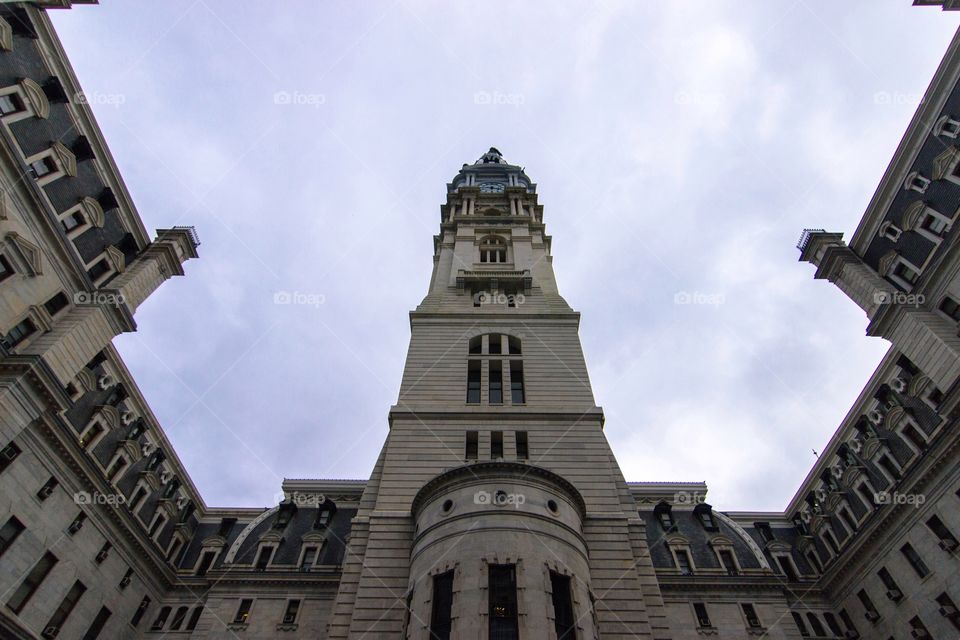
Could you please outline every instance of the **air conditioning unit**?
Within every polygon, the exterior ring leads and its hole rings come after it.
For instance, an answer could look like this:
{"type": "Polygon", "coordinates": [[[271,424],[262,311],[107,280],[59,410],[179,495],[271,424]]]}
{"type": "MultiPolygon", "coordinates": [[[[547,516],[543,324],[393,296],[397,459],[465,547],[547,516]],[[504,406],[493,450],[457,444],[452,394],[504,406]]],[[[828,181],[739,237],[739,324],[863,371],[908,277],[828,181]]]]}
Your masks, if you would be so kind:
{"type": "Polygon", "coordinates": [[[891,589],[886,592],[886,596],[891,600],[896,602],[902,599],[903,595],[901,591],[897,589],[891,589]]]}
{"type": "Polygon", "coordinates": [[[69,534],[74,534],[78,532],[82,528],[83,524],[81,521],[74,521],[69,525],[68,530],[69,534]]]}
{"type": "Polygon", "coordinates": [[[100,550],[97,554],[95,558],[97,563],[101,563],[106,560],[109,554],[109,552],[105,550],[100,550]]]}
{"type": "Polygon", "coordinates": [[[283,620],[283,624],[294,624],[296,618],[295,614],[288,614],[284,616],[283,620]]]}
{"type": "Polygon", "coordinates": [[[865,614],[865,618],[869,621],[874,622],[880,619],[880,614],[875,611],[867,611],[865,614]]]}
{"type": "Polygon", "coordinates": [[[45,485],[38,491],[38,495],[41,499],[45,499],[51,496],[54,490],[55,486],[49,486],[45,485]]]}
{"type": "Polygon", "coordinates": [[[60,628],[56,626],[49,626],[44,629],[41,635],[45,638],[51,639],[57,637],[58,633],[59,635],[60,628]]]}
{"type": "Polygon", "coordinates": [[[956,608],[950,605],[944,605],[939,608],[939,612],[943,617],[950,618],[957,616],[958,612],[956,608]]]}
{"type": "Polygon", "coordinates": [[[959,546],[957,541],[953,539],[944,539],[939,542],[940,548],[949,553],[953,553],[959,546]]]}
{"type": "Polygon", "coordinates": [[[911,632],[912,637],[921,640],[925,640],[930,638],[929,633],[924,629],[915,628],[911,632]]]}
{"type": "Polygon", "coordinates": [[[131,582],[131,578],[128,576],[124,576],[121,580],[119,584],[120,587],[123,588],[129,586],[131,582]]]}

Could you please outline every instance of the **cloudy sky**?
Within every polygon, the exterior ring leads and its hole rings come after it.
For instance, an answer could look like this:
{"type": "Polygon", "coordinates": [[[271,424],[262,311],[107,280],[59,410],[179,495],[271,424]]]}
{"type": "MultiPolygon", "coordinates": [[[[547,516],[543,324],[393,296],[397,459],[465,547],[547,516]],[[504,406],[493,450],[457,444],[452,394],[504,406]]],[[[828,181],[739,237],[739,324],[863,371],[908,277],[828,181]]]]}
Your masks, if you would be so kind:
{"type": "Polygon", "coordinates": [[[867,319],[856,306],[797,259],[796,240],[804,226],[852,233],[959,21],[957,16],[901,0],[766,0],[646,2],[352,2],[173,0],[161,3],[102,0],[100,5],[50,12],[148,229],[195,224],[201,239],[200,259],[187,264],[187,277],[167,282],[138,312],[139,331],[116,342],[208,505],[261,506],[272,503],[283,477],[366,478],[387,432],[386,411],[396,400],[409,332],[407,314],[425,295],[446,181],[493,144],[538,182],[562,295],[583,315],[581,334],[597,401],[607,412],[606,432],[628,480],[708,481],[712,505],[733,510],[783,509],[887,348],[885,341],[863,337],[867,319]],[[278,290],[315,295],[318,306],[274,305],[278,290]],[[675,305],[678,292],[712,304],[675,305]]]}

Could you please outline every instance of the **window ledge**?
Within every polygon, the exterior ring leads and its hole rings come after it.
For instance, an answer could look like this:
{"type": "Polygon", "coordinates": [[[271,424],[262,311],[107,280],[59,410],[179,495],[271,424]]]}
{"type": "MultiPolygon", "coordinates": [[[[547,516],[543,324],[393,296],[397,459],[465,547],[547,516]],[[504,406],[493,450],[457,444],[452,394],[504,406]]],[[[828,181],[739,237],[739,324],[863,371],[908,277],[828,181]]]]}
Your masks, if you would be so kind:
{"type": "Polygon", "coordinates": [[[712,627],[697,627],[697,633],[701,635],[718,635],[718,628],[712,627]]]}
{"type": "Polygon", "coordinates": [[[289,623],[285,624],[281,623],[276,625],[276,630],[281,631],[295,631],[299,628],[297,623],[289,623]]]}
{"type": "Polygon", "coordinates": [[[229,630],[234,631],[244,631],[249,627],[248,623],[230,623],[226,625],[229,630]]]}
{"type": "Polygon", "coordinates": [[[766,636],[768,632],[768,629],[764,627],[751,627],[747,629],[747,634],[751,636],[766,636]]]}

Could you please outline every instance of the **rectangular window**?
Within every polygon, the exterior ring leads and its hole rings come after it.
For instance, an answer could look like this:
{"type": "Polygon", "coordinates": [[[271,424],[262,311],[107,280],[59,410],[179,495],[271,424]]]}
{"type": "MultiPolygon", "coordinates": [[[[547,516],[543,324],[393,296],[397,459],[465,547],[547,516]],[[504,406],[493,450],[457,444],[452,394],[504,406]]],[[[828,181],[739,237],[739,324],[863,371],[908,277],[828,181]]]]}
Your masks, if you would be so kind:
{"type": "Polygon", "coordinates": [[[88,450],[91,445],[96,442],[101,435],[105,433],[104,427],[100,423],[98,420],[90,426],[80,438],[79,443],[82,449],[88,450]]]}
{"type": "Polygon", "coordinates": [[[902,593],[898,585],[890,573],[885,567],[881,567],[878,571],[878,575],[887,590],[886,595],[889,599],[896,601],[900,600],[902,597],[902,593]]]}
{"type": "Polygon", "coordinates": [[[491,431],[491,445],[490,454],[492,459],[499,459],[503,458],[503,431],[491,431]]]}
{"type": "Polygon", "coordinates": [[[66,532],[71,536],[81,530],[87,518],[86,512],[80,511],[68,527],[66,532]]]}
{"type": "Polygon", "coordinates": [[[515,434],[516,448],[516,452],[518,460],[524,460],[529,458],[528,435],[526,431],[517,431],[515,434]]]}
{"type": "Polygon", "coordinates": [[[503,398],[502,364],[500,361],[492,360],[489,363],[488,385],[489,389],[489,404],[503,404],[503,398]]]}
{"type": "Polygon", "coordinates": [[[184,606],[180,606],[176,611],[170,625],[170,631],[179,631],[185,619],[188,607],[184,606]]]}
{"type": "Polygon", "coordinates": [[[9,549],[20,534],[25,530],[25,527],[15,516],[11,516],[6,522],[0,530],[0,558],[9,549]]]}
{"type": "Polygon", "coordinates": [[[44,307],[51,316],[55,316],[62,310],[68,306],[69,302],[67,297],[63,292],[59,292],[44,303],[44,307]]]}
{"type": "Polygon", "coordinates": [[[874,604],[865,590],[861,589],[857,594],[858,599],[865,610],[867,619],[873,621],[879,618],[879,615],[874,604]]]}
{"type": "Polygon", "coordinates": [[[511,386],[512,404],[525,404],[525,399],[523,369],[523,365],[522,361],[511,360],[510,364],[511,386]]]}
{"type": "Polygon", "coordinates": [[[112,482],[116,480],[123,471],[127,465],[127,460],[120,455],[114,462],[108,470],[107,473],[108,480],[112,482]]]}
{"type": "Polygon", "coordinates": [[[24,341],[37,330],[34,323],[31,319],[26,318],[10,329],[6,337],[7,342],[12,346],[16,346],[24,341]]]}
{"type": "Polygon", "coordinates": [[[960,322],[960,303],[947,295],[941,302],[939,306],[940,311],[955,321],[960,322]]]}
{"type": "Polygon", "coordinates": [[[722,567],[727,573],[729,575],[737,575],[738,573],[737,566],[733,554],[730,550],[723,549],[718,552],[718,554],[722,567]]]}
{"type": "Polygon", "coordinates": [[[294,624],[296,621],[301,601],[298,599],[293,599],[288,601],[286,607],[283,618],[283,624],[294,624]]]}
{"type": "Polygon", "coordinates": [[[807,629],[802,617],[799,613],[795,612],[790,612],[798,629],[802,637],[809,637],[809,632],[807,629]]]}
{"type": "Polygon", "coordinates": [[[107,607],[102,606],[82,639],[83,640],[97,640],[101,632],[109,619],[111,615],[111,611],[107,607]]]}
{"type": "Polygon", "coordinates": [[[430,629],[430,640],[449,640],[451,636],[452,618],[453,583],[454,574],[452,570],[433,576],[433,583],[432,606],[430,629]]]}
{"type": "Polygon", "coordinates": [[[0,451],[0,473],[6,470],[11,463],[19,456],[22,451],[16,443],[11,442],[0,451]]]}
{"type": "Polygon", "coordinates": [[[818,555],[812,550],[807,552],[806,556],[805,556],[810,565],[819,573],[822,573],[823,568],[818,555]]]}
{"type": "Polygon", "coordinates": [[[112,543],[108,541],[105,541],[98,552],[95,557],[95,563],[100,564],[106,560],[112,547],[112,543]]]}
{"type": "Polygon", "coordinates": [[[64,216],[61,220],[61,224],[65,232],[69,234],[72,231],[80,227],[86,223],[86,221],[83,215],[80,211],[76,211],[64,216]]]}
{"type": "Polygon", "coordinates": [[[762,628],[762,625],[753,605],[748,603],[742,603],[741,606],[744,617],[746,620],[748,628],[757,629],[762,628]]]}
{"type": "Polygon", "coordinates": [[[9,94],[0,95],[0,116],[3,116],[18,113],[25,108],[21,99],[17,93],[7,93],[9,94]]]}
{"type": "Polygon", "coordinates": [[[830,630],[835,637],[842,638],[844,634],[837,621],[834,615],[830,612],[824,612],[823,615],[825,621],[830,630]]]}
{"type": "Polygon", "coordinates": [[[932,515],[926,522],[927,525],[934,534],[939,540],[940,547],[951,553],[958,548],[958,541],[952,533],[941,520],[937,515],[932,515]]]}
{"type": "Polygon", "coordinates": [[[780,555],[774,556],[780,569],[784,576],[786,576],[789,581],[797,581],[799,578],[789,557],[780,555]]]}
{"type": "Polygon", "coordinates": [[[908,423],[900,431],[901,435],[906,437],[907,441],[912,444],[914,449],[918,452],[922,452],[927,444],[926,440],[914,426],[908,423]]]}
{"type": "Polygon", "coordinates": [[[693,603],[694,610],[697,622],[698,628],[711,628],[712,626],[705,603],[693,603]]]}
{"type": "Polygon", "coordinates": [[[300,570],[306,572],[311,570],[317,558],[317,547],[313,546],[309,546],[304,549],[303,556],[300,567],[300,570]]]}
{"type": "Polygon", "coordinates": [[[518,619],[515,565],[488,565],[489,621],[489,640],[518,640],[518,619]]]}
{"type": "Polygon", "coordinates": [[[133,575],[134,574],[133,569],[128,568],[125,573],[118,585],[118,589],[122,591],[131,583],[133,575]]]}
{"type": "Polygon", "coordinates": [[[239,606],[236,614],[233,620],[233,624],[244,624],[248,621],[253,602],[253,599],[242,599],[239,606]]]}
{"type": "Polygon", "coordinates": [[[57,166],[53,159],[49,156],[45,156],[30,163],[29,167],[35,178],[40,178],[55,172],[57,170],[57,166]]]}
{"type": "Polygon", "coordinates": [[[955,603],[946,592],[945,592],[936,597],[936,602],[940,605],[939,609],[939,613],[944,617],[950,620],[955,629],[960,630],[960,614],[955,603]]]}
{"type": "Polygon", "coordinates": [[[41,502],[50,497],[55,489],[59,484],[56,478],[50,477],[38,491],[36,495],[41,502]]]}
{"type": "Polygon", "coordinates": [[[466,431],[465,452],[465,460],[476,460],[478,457],[478,431],[466,431]]]}
{"type": "Polygon", "coordinates": [[[874,495],[865,483],[860,483],[857,487],[857,491],[867,508],[872,509],[875,505],[876,500],[874,495]]]}
{"type": "Polygon", "coordinates": [[[214,551],[205,551],[202,555],[196,570],[196,576],[204,576],[212,565],[216,552],[214,551]]]}
{"type": "Polygon", "coordinates": [[[688,553],[684,550],[677,550],[675,553],[678,569],[682,575],[693,575],[692,567],[688,553]]]}
{"type": "Polygon", "coordinates": [[[927,639],[931,638],[929,632],[922,621],[918,616],[914,616],[909,622],[911,629],[911,636],[918,639],[927,639]]]}
{"type": "Polygon", "coordinates": [[[840,617],[848,631],[851,631],[857,634],[859,633],[857,629],[849,615],[845,609],[841,608],[838,613],[840,617]]]}
{"type": "Polygon", "coordinates": [[[570,577],[551,571],[550,574],[554,615],[554,623],[557,640],[576,640],[575,619],[573,608],[570,577]]]}
{"type": "Polygon", "coordinates": [[[914,284],[919,277],[919,273],[911,267],[900,261],[893,270],[893,275],[903,281],[910,284],[914,284]]]}
{"type": "Polygon", "coordinates": [[[86,590],[85,585],[79,581],[75,581],[61,603],[47,623],[45,629],[49,629],[52,627],[58,629],[62,627],[86,590]]]}
{"type": "Polygon", "coordinates": [[[470,404],[475,404],[480,403],[481,389],[481,360],[470,360],[468,363],[467,388],[467,393],[466,402],[470,404]]]}
{"type": "Polygon", "coordinates": [[[264,571],[269,564],[274,550],[273,547],[265,546],[260,549],[255,566],[255,569],[259,571],[264,571]]]}
{"type": "Polygon", "coordinates": [[[911,566],[920,578],[926,577],[930,572],[927,566],[913,547],[908,543],[901,547],[901,552],[910,564],[911,566]]]}
{"type": "Polygon", "coordinates": [[[59,559],[50,552],[46,552],[33,567],[7,603],[7,606],[16,613],[19,614],[46,577],[57,563],[59,559]]]}
{"type": "Polygon", "coordinates": [[[849,531],[851,535],[856,531],[858,527],[857,524],[850,513],[845,509],[839,509],[838,513],[843,523],[849,531]]]}
{"type": "Polygon", "coordinates": [[[150,605],[151,601],[150,596],[144,596],[130,621],[130,625],[136,628],[139,624],[150,605]]]}
{"type": "Polygon", "coordinates": [[[0,255],[0,282],[12,276],[15,272],[5,256],[0,255]]]}
{"type": "Polygon", "coordinates": [[[105,259],[101,259],[88,269],[88,274],[92,281],[96,282],[111,271],[108,261],[105,259]]]}
{"type": "Polygon", "coordinates": [[[166,525],[167,519],[163,514],[157,514],[154,518],[148,530],[148,534],[150,537],[154,537],[161,532],[164,526],[166,525]]]}
{"type": "Polygon", "coordinates": [[[203,605],[199,605],[194,608],[188,621],[185,630],[190,631],[195,630],[203,610],[203,605]]]}
{"type": "Polygon", "coordinates": [[[879,465],[887,474],[891,480],[891,484],[897,480],[900,476],[900,473],[893,461],[885,453],[879,457],[877,461],[879,465]]]}
{"type": "Polygon", "coordinates": [[[498,355],[502,353],[502,336],[499,334],[490,334],[488,337],[488,353],[491,355],[498,355]]]}

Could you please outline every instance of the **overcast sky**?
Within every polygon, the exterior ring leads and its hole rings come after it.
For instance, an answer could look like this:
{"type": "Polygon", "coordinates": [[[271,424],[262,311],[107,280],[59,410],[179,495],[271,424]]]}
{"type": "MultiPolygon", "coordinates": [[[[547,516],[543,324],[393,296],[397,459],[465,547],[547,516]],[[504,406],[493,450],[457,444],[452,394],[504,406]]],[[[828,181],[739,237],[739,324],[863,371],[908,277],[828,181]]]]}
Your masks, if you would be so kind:
{"type": "Polygon", "coordinates": [[[887,349],[884,340],[865,337],[866,316],[799,258],[795,244],[803,227],[853,232],[958,23],[958,16],[896,0],[596,2],[282,2],[101,0],[101,4],[50,13],[148,229],[195,224],[201,239],[200,258],[186,265],[187,277],[168,281],[137,313],[139,332],[118,337],[117,345],[208,505],[261,506],[273,503],[283,478],[367,478],[387,432],[387,410],[396,400],[409,334],[408,313],[426,294],[446,182],[493,144],[537,181],[561,293],[582,314],[581,335],[595,394],[607,417],[605,430],[628,480],[707,481],[712,505],[729,510],[783,509],[887,349]],[[272,303],[278,290],[314,295],[323,304],[287,306],[272,303]],[[674,304],[683,292],[707,304],[674,304]]]}

